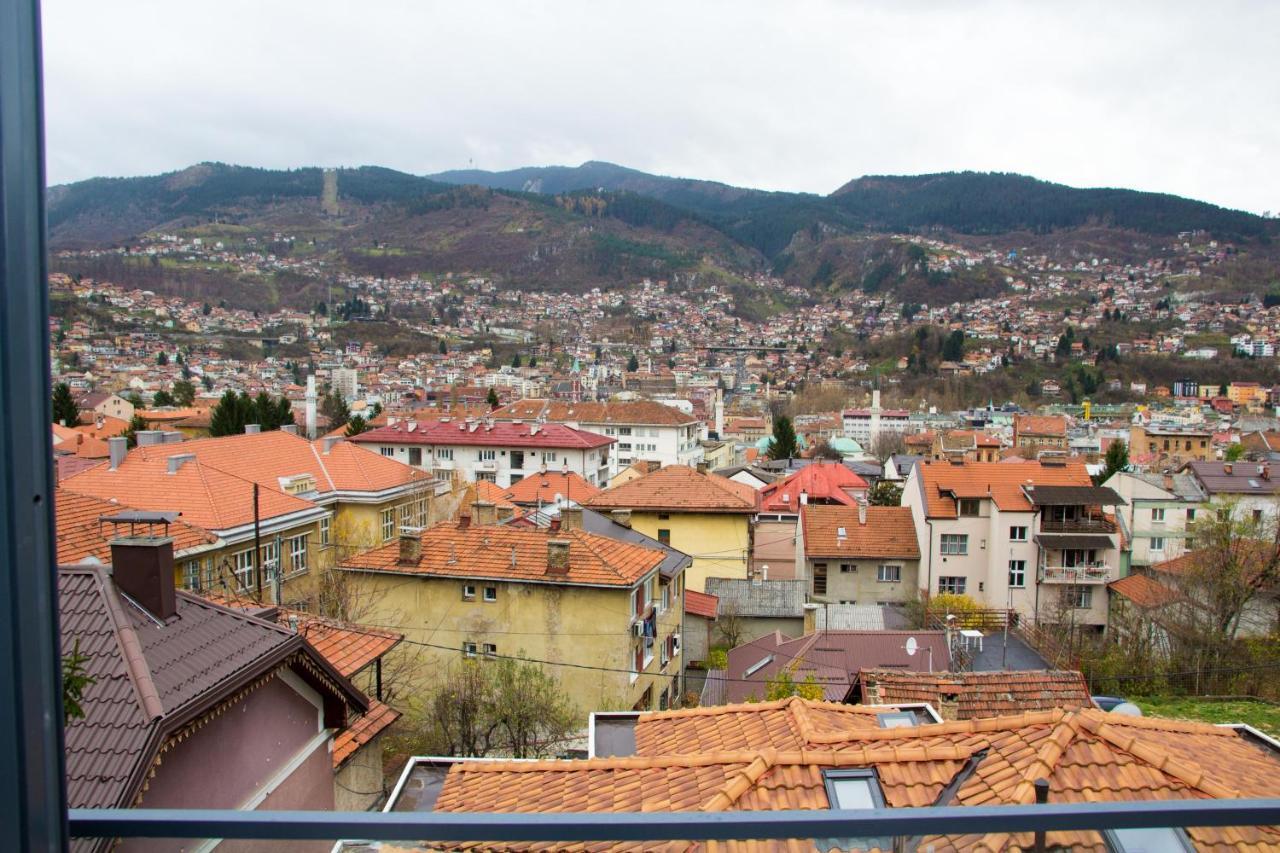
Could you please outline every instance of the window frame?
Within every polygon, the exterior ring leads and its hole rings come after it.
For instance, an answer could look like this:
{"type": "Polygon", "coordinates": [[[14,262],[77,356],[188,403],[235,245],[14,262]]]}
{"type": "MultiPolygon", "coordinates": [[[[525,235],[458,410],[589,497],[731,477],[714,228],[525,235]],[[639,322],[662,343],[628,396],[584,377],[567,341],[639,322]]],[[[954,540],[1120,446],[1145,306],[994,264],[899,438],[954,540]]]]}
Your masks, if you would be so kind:
{"type": "Polygon", "coordinates": [[[482,594],[482,600],[487,603],[496,603],[498,598],[497,585],[487,585],[483,587],[482,594]]]}
{"type": "Polygon", "coordinates": [[[1024,543],[1028,541],[1028,535],[1029,529],[1027,525],[1010,525],[1009,542],[1024,543]],[[1020,534],[1015,532],[1020,530],[1020,534]]]}
{"type": "Polygon", "coordinates": [[[828,564],[825,562],[813,563],[813,595],[828,595],[828,564]],[[821,580],[821,589],[819,589],[819,580],[821,580]]]}
{"type": "Polygon", "coordinates": [[[380,526],[384,544],[391,541],[395,538],[396,507],[390,507],[380,511],[380,526]]]}
{"type": "Polygon", "coordinates": [[[1166,512],[1164,507],[1151,507],[1151,520],[1153,524],[1164,524],[1166,521],[1166,512]]]}
{"type": "Polygon", "coordinates": [[[940,535],[939,549],[940,554],[948,556],[968,556],[968,534],[952,534],[944,533],[940,535]]]}
{"type": "Polygon", "coordinates": [[[462,600],[467,601],[472,601],[476,600],[477,589],[475,584],[464,583],[461,587],[461,592],[462,600]]]}
{"type": "Polygon", "coordinates": [[[980,517],[981,505],[981,500],[978,498],[957,498],[957,515],[960,517],[980,517]]]}
{"type": "Polygon", "coordinates": [[[938,595],[946,594],[961,595],[967,594],[967,576],[944,576],[940,575],[938,578],[938,595]],[[958,584],[952,583],[947,585],[957,587],[953,589],[944,589],[944,582],[954,582],[958,581],[958,584]]]}
{"type": "Polygon", "coordinates": [[[318,524],[319,534],[319,543],[322,545],[327,545],[331,543],[332,529],[332,521],[333,515],[327,514],[320,519],[318,524]]]}
{"type": "Polygon", "coordinates": [[[1007,584],[1010,589],[1026,589],[1026,567],[1027,561],[1024,559],[1012,559],[1008,561],[1008,573],[1007,584]],[[1014,582],[1015,572],[1020,580],[1016,583],[1014,582]],[[1017,568],[1015,570],[1015,564],[1017,564],[1017,568]]]}
{"type": "Polygon", "coordinates": [[[835,782],[855,780],[866,782],[873,804],[872,808],[882,809],[887,807],[885,801],[881,784],[875,768],[839,768],[837,769],[824,769],[822,773],[824,788],[827,796],[830,810],[862,810],[853,808],[846,808],[841,805],[836,789],[835,782]]]}
{"type": "Polygon", "coordinates": [[[287,540],[290,563],[288,577],[306,573],[309,569],[309,549],[308,542],[309,534],[304,534],[292,537],[287,540]],[[299,555],[302,559],[299,567],[299,555]]]}
{"type": "Polygon", "coordinates": [[[877,583],[901,583],[902,566],[895,564],[880,564],[877,568],[877,583]],[[886,577],[886,569],[892,569],[894,577],[886,577]]]}
{"type": "Polygon", "coordinates": [[[462,654],[464,658],[471,659],[478,657],[479,651],[479,647],[477,643],[473,641],[464,641],[462,644],[462,654]]]}

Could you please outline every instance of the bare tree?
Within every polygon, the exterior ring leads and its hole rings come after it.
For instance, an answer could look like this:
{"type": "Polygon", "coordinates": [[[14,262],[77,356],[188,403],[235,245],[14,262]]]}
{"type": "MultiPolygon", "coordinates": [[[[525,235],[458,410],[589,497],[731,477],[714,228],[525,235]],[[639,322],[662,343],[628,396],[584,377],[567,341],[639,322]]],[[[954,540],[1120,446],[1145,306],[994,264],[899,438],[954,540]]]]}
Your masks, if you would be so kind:
{"type": "Polygon", "coordinates": [[[891,430],[881,430],[872,438],[868,452],[879,462],[883,464],[892,456],[905,453],[906,447],[904,436],[899,432],[891,430]]]}
{"type": "Polygon", "coordinates": [[[740,645],[746,630],[746,625],[735,602],[723,602],[719,608],[716,620],[716,630],[729,648],[734,648],[740,645]]]}

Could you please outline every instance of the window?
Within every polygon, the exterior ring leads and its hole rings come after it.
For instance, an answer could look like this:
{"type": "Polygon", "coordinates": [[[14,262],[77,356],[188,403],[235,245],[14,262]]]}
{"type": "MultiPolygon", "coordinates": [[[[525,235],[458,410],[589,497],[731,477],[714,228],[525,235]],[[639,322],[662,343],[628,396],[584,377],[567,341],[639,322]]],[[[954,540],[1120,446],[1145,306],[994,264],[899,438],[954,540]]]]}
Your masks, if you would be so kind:
{"type": "Polygon", "coordinates": [[[408,464],[415,466],[421,466],[422,462],[422,449],[418,447],[409,448],[408,455],[408,464]]]}
{"type": "Polygon", "coordinates": [[[968,534],[941,534],[940,553],[946,555],[967,555],[968,534]]]}
{"type": "Polygon", "coordinates": [[[476,586],[472,584],[464,584],[462,587],[462,600],[474,600],[476,597],[476,586]]]}
{"type": "Polygon", "coordinates": [[[478,458],[480,462],[493,461],[496,459],[496,451],[492,449],[483,449],[478,451],[478,458]]]}
{"type": "Polygon", "coordinates": [[[380,454],[384,457],[394,457],[394,448],[383,446],[379,448],[380,454]]]}
{"type": "Polygon", "coordinates": [[[940,576],[938,583],[938,594],[965,594],[967,579],[962,576],[940,576]]]}
{"type": "Polygon", "coordinates": [[[1089,609],[1092,605],[1092,587],[1084,585],[1074,585],[1066,587],[1065,593],[1070,606],[1076,609],[1089,609]]]}
{"type": "Polygon", "coordinates": [[[263,580],[264,584],[274,580],[276,571],[280,568],[280,557],[279,548],[276,542],[269,542],[262,545],[262,558],[263,580]]]}
{"type": "Polygon", "coordinates": [[[1009,537],[1011,542],[1023,542],[1027,541],[1027,534],[1028,530],[1027,526],[1011,526],[1009,537]]]}
{"type": "Polygon", "coordinates": [[[1254,509],[1252,513],[1252,520],[1254,524],[1260,524],[1263,520],[1263,511],[1260,509],[1254,509]]]}
{"type": "Polygon", "coordinates": [[[743,673],[743,678],[749,678],[769,664],[775,659],[775,655],[768,655],[749,666],[743,673]]]}
{"type": "Polygon", "coordinates": [[[979,499],[973,498],[962,498],[959,502],[959,516],[979,516],[980,503],[979,499]]]}
{"type": "Polygon", "coordinates": [[[485,586],[483,593],[483,600],[487,602],[496,602],[497,598],[497,586],[485,586]]]}
{"type": "Polygon", "coordinates": [[[669,520],[671,514],[667,513],[659,513],[659,520],[669,520]]]}
{"type": "Polygon", "coordinates": [[[331,528],[332,516],[327,515],[319,521],[319,540],[322,545],[329,545],[331,538],[331,528]]]}
{"type": "Polygon", "coordinates": [[[238,589],[243,590],[248,589],[253,579],[253,556],[251,550],[244,550],[233,555],[233,563],[238,589]]]}
{"type": "Polygon", "coordinates": [[[201,564],[200,560],[188,560],[183,563],[183,588],[190,591],[201,591],[201,564]]]}
{"type": "MultiPolygon", "coordinates": [[[[843,810],[885,808],[885,802],[875,771],[871,769],[858,769],[854,770],[830,770],[822,771],[830,808],[843,810]]],[[[849,839],[840,839],[839,848],[868,846],[861,843],[848,844],[849,839]]],[[[890,845],[870,845],[882,847],[890,845]]]]}
{"type": "Polygon", "coordinates": [[[1165,548],[1165,539],[1162,537],[1151,537],[1149,544],[1149,550],[1156,552],[1163,552],[1165,548]]]}
{"type": "Polygon", "coordinates": [[[671,584],[663,582],[661,586],[660,608],[661,612],[665,612],[670,609],[671,603],[671,584]]]}
{"type": "Polygon", "coordinates": [[[916,718],[912,713],[904,711],[894,711],[877,714],[877,720],[879,727],[888,729],[897,728],[915,727],[917,724],[916,718]]]}
{"type": "Polygon", "coordinates": [[[544,452],[543,457],[544,462],[549,463],[556,463],[558,456],[557,452],[547,451],[549,452],[544,452]]]}
{"type": "Polygon", "coordinates": [[[485,643],[482,647],[483,653],[486,658],[497,658],[497,649],[496,644],[490,643],[485,643]]]}
{"type": "Polygon", "coordinates": [[[1008,585],[1012,588],[1024,588],[1026,575],[1026,560],[1009,560],[1009,574],[1008,585]]]}
{"type": "Polygon", "coordinates": [[[395,532],[395,514],[394,509],[389,508],[382,511],[380,516],[381,524],[381,530],[383,541],[387,542],[394,538],[395,532]]]}
{"type": "Polygon", "coordinates": [[[877,581],[884,583],[897,583],[901,581],[901,567],[896,565],[880,565],[878,568],[877,581]]]}
{"type": "Polygon", "coordinates": [[[1151,519],[1153,523],[1165,523],[1165,508],[1152,508],[1151,513],[1151,519]]]}
{"type": "Polygon", "coordinates": [[[1152,853],[1156,851],[1192,853],[1195,849],[1183,829],[1175,827],[1153,827],[1147,828],[1113,829],[1103,831],[1108,850],[1117,853],[1152,853]]]}
{"type": "Polygon", "coordinates": [[[453,460],[454,456],[454,452],[452,448],[438,448],[435,452],[436,458],[440,460],[453,460]]]}
{"type": "Polygon", "coordinates": [[[297,574],[306,572],[308,568],[307,545],[307,535],[294,537],[289,540],[289,574],[297,574]]]}
{"type": "Polygon", "coordinates": [[[496,472],[487,472],[481,471],[476,473],[475,478],[477,482],[487,482],[496,483],[496,472]]]}
{"type": "Polygon", "coordinates": [[[813,592],[816,595],[826,595],[827,591],[827,563],[814,563],[813,592]]]}
{"type": "Polygon", "coordinates": [[[464,658],[472,658],[476,657],[478,648],[476,643],[468,641],[463,643],[462,648],[462,653],[464,658]]]}
{"type": "Polygon", "coordinates": [[[660,543],[669,546],[671,541],[671,534],[669,529],[657,529],[657,538],[660,543]]]}
{"type": "Polygon", "coordinates": [[[415,520],[416,526],[426,528],[429,514],[428,501],[425,497],[417,500],[415,503],[416,508],[415,513],[415,520]]]}
{"type": "Polygon", "coordinates": [[[1187,523],[1194,522],[1196,515],[1196,510],[1193,508],[1188,508],[1186,511],[1186,519],[1187,523]]]}

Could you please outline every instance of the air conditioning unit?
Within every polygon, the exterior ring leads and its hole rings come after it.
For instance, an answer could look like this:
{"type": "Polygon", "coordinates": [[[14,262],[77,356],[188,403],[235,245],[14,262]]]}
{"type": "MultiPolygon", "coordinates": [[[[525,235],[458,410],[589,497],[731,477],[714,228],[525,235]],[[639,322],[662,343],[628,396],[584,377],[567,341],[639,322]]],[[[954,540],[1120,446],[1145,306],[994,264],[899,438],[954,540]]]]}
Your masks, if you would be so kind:
{"type": "Polygon", "coordinates": [[[677,633],[672,635],[672,644],[673,654],[679,654],[680,652],[681,635],[677,633]]]}
{"type": "Polygon", "coordinates": [[[633,635],[636,637],[644,637],[644,622],[640,620],[633,623],[632,627],[633,635]]]}

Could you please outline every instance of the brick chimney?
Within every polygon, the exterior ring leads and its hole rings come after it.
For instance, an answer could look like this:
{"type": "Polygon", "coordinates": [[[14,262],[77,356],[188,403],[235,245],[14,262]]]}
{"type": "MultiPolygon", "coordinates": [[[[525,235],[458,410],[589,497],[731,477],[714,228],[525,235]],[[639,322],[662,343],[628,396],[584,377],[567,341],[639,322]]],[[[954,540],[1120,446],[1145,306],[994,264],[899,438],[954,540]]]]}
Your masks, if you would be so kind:
{"type": "Polygon", "coordinates": [[[485,500],[475,500],[472,505],[472,512],[474,523],[478,525],[485,526],[496,524],[497,520],[496,506],[493,502],[485,500]]]}
{"type": "Polygon", "coordinates": [[[629,528],[632,526],[631,521],[631,509],[614,509],[610,514],[613,521],[622,526],[629,528]]]}
{"type": "Polygon", "coordinates": [[[420,560],[422,549],[421,542],[422,530],[415,528],[401,528],[399,536],[399,553],[397,561],[399,565],[408,566],[416,566],[420,560]]]}
{"type": "Polygon", "coordinates": [[[138,536],[113,539],[110,544],[113,579],[118,589],[130,597],[157,619],[164,621],[176,615],[175,572],[172,539],[167,537],[153,537],[138,536]]]}
{"type": "Polygon", "coordinates": [[[562,529],[567,530],[583,530],[583,510],[580,506],[570,507],[561,507],[560,516],[562,529]]]}
{"type": "Polygon", "coordinates": [[[939,715],[946,721],[953,721],[959,719],[959,709],[958,694],[951,692],[945,692],[940,694],[939,708],[938,707],[939,715]]]}
{"type": "Polygon", "coordinates": [[[548,539],[547,574],[565,575],[569,574],[570,556],[570,541],[566,539],[548,539]]]}
{"type": "Polygon", "coordinates": [[[696,464],[696,471],[701,474],[706,474],[708,471],[708,463],[704,460],[699,460],[696,464]]]}
{"type": "Polygon", "coordinates": [[[466,529],[470,527],[471,523],[471,517],[469,513],[463,513],[459,515],[458,524],[458,529],[466,529]]]}
{"type": "Polygon", "coordinates": [[[1230,462],[1223,462],[1223,467],[1224,475],[1231,476],[1233,471],[1233,464],[1230,462]]]}

